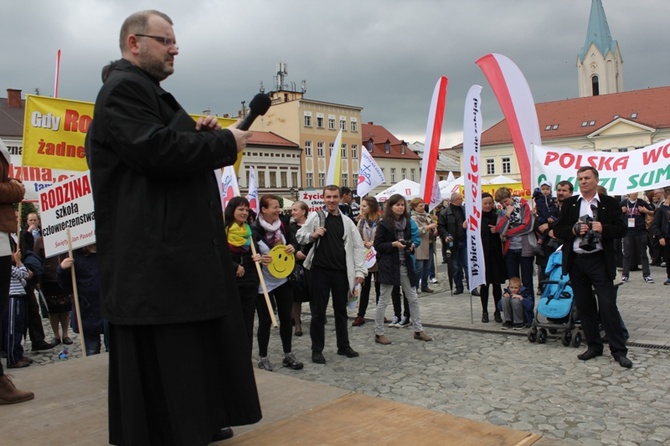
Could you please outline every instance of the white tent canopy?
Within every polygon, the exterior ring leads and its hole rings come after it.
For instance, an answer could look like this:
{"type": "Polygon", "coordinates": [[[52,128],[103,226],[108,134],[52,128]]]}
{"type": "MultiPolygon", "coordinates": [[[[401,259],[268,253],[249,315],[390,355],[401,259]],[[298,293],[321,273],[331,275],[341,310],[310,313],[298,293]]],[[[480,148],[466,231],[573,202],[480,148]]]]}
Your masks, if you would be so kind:
{"type": "Polygon", "coordinates": [[[504,175],[500,175],[496,177],[495,177],[489,181],[489,184],[509,184],[522,182],[520,180],[516,180],[505,176],[504,175]]]}
{"type": "Polygon", "coordinates": [[[381,192],[375,195],[375,197],[380,203],[385,201],[389,198],[394,194],[398,194],[402,195],[407,199],[415,197],[419,197],[419,193],[420,187],[419,183],[407,179],[403,179],[403,180],[381,192]]]}

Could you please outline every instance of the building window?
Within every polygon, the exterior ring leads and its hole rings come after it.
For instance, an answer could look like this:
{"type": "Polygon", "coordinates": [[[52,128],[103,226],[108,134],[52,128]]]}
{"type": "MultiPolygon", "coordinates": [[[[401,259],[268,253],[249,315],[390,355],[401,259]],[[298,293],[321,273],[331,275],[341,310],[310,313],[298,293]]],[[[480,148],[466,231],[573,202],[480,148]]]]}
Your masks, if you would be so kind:
{"type": "Polygon", "coordinates": [[[335,116],[333,115],[329,115],[328,120],[328,129],[330,130],[334,130],[335,128],[335,116]]]}
{"type": "Polygon", "coordinates": [[[594,96],[598,96],[599,94],[599,81],[598,76],[593,76],[592,79],[592,95],[594,96]]]}
{"type": "Polygon", "coordinates": [[[325,186],[325,173],[319,173],[318,176],[319,187],[322,188],[325,186]]]}
{"type": "Polygon", "coordinates": [[[385,168],[383,167],[379,168],[381,169],[382,175],[383,175],[385,180],[384,183],[385,184],[387,183],[385,173],[385,168]]]}
{"type": "Polygon", "coordinates": [[[353,159],[357,159],[358,157],[357,152],[358,154],[357,144],[352,144],[351,149],[351,158],[353,159]]]}
{"type": "Polygon", "coordinates": [[[405,155],[405,148],[406,148],[405,144],[401,144],[400,149],[400,151],[401,155],[405,155]]]}
{"type": "Polygon", "coordinates": [[[265,171],[263,170],[259,170],[257,173],[257,179],[258,187],[259,189],[263,189],[266,187],[265,176],[265,171]]]}
{"type": "Polygon", "coordinates": [[[401,179],[405,179],[407,178],[406,174],[407,169],[405,168],[401,168],[401,179]]]}
{"type": "Polygon", "coordinates": [[[299,187],[298,176],[298,172],[291,172],[291,185],[295,187],[299,187]]]}
{"type": "Polygon", "coordinates": [[[505,174],[510,174],[511,172],[511,159],[508,157],[503,157],[502,160],[502,173],[505,174]]]}
{"type": "Polygon", "coordinates": [[[270,171],[269,174],[270,188],[276,188],[277,186],[277,177],[276,172],[272,171],[270,171]]]}
{"type": "Polygon", "coordinates": [[[347,186],[348,182],[348,174],[344,173],[343,173],[341,177],[341,183],[339,183],[343,186],[347,186]]]}
{"type": "Polygon", "coordinates": [[[390,143],[387,141],[385,144],[385,152],[386,154],[390,154],[390,143]]]}
{"type": "Polygon", "coordinates": [[[367,148],[368,152],[372,153],[373,149],[373,144],[372,140],[369,140],[367,143],[367,148]]]}
{"type": "Polygon", "coordinates": [[[618,152],[628,152],[628,149],[626,148],[620,148],[619,147],[618,152]]]}
{"type": "Polygon", "coordinates": [[[312,141],[305,141],[305,156],[312,156],[312,141]]]}
{"type": "Polygon", "coordinates": [[[413,181],[415,181],[415,176],[416,170],[415,168],[411,168],[410,171],[411,178],[409,178],[413,181]]]}
{"type": "Polygon", "coordinates": [[[280,183],[279,187],[282,188],[287,188],[288,186],[287,176],[287,172],[280,172],[280,183]]]}
{"type": "Polygon", "coordinates": [[[340,116],[340,128],[341,130],[346,131],[346,117],[342,116],[340,116]]]}
{"type": "Polygon", "coordinates": [[[306,173],[306,187],[313,187],[313,173],[306,173]]]}
{"type": "Polygon", "coordinates": [[[342,159],[346,159],[347,157],[347,146],[346,144],[342,144],[341,149],[341,157],[342,159]]]}
{"type": "Polygon", "coordinates": [[[324,143],[322,142],[317,142],[317,156],[321,158],[325,157],[324,156],[324,143]]]}
{"type": "Polygon", "coordinates": [[[495,164],[494,159],[486,159],[487,175],[494,175],[495,173],[495,164]]]}
{"type": "Polygon", "coordinates": [[[391,183],[396,183],[396,168],[391,168],[391,183]]]}
{"type": "Polygon", "coordinates": [[[311,119],[312,119],[311,112],[305,112],[304,117],[304,126],[306,127],[310,127],[312,126],[311,119]]]}
{"type": "Polygon", "coordinates": [[[357,122],[356,118],[351,118],[350,127],[351,132],[357,132],[357,122]]]}
{"type": "Polygon", "coordinates": [[[333,153],[334,143],[335,142],[330,142],[329,145],[329,159],[333,159],[332,158],[335,154],[333,153]]]}
{"type": "Polygon", "coordinates": [[[317,113],[316,120],[316,127],[321,129],[324,128],[324,115],[321,113],[317,113]]]}

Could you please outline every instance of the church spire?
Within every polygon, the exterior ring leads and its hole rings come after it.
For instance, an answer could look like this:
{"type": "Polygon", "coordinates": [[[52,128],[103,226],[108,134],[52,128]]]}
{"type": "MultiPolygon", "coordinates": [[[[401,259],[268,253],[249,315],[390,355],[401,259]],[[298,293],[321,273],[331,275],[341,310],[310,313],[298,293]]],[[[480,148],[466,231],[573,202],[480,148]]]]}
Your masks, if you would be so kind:
{"type": "Polygon", "coordinates": [[[612,38],[602,2],[602,0],[592,0],[590,15],[585,43],[578,55],[577,65],[579,76],[579,83],[580,97],[592,96],[623,91],[623,62],[617,41],[612,38]]]}

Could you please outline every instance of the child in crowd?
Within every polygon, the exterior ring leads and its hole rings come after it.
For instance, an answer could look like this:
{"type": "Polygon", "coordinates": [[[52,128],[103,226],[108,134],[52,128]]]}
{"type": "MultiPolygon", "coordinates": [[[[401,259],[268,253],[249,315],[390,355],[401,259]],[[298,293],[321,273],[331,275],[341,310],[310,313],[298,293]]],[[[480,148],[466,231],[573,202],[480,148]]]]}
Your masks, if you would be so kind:
{"type": "MultiPolygon", "coordinates": [[[[545,180],[540,185],[540,187],[535,189],[533,193],[533,197],[535,202],[536,222],[536,227],[543,224],[548,223],[550,225],[558,220],[558,208],[556,198],[552,196],[552,190],[553,186],[551,182],[545,180]]],[[[543,245],[548,237],[548,231],[545,231],[545,233],[537,235],[537,241],[538,245],[543,245]]]]}
{"type": "Polygon", "coordinates": [[[516,330],[522,330],[526,324],[529,326],[532,321],[533,317],[534,300],[532,294],[523,286],[519,277],[511,277],[508,282],[508,286],[504,291],[501,301],[504,322],[501,328],[506,329],[514,328],[516,330]]]}
{"type": "Polygon", "coordinates": [[[12,255],[13,264],[11,270],[11,275],[9,291],[9,303],[2,317],[2,325],[4,329],[2,334],[4,338],[3,346],[6,350],[7,354],[7,368],[21,368],[29,366],[33,362],[30,358],[24,357],[24,352],[21,342],[25,330],[27,303],[25,285],[30,273],[22,262],[20,250],[16,250],[12,255]]]}

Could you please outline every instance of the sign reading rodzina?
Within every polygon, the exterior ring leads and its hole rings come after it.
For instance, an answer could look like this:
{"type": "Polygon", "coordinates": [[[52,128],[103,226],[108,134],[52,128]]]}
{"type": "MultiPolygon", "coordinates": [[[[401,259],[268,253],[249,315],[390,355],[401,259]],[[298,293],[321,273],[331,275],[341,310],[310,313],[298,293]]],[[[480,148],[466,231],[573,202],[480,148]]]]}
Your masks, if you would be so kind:
{"type": "Polygon", "coordinates": [[[67,230],[70,230],[72,246],[75,249],[95,243],[95,214],[89,172],[87,171],[63,182],[54,184],[41,192],[39,198],[42,223],[42,232],[46,257],[57,255],[68,251],[67,230]]]}

